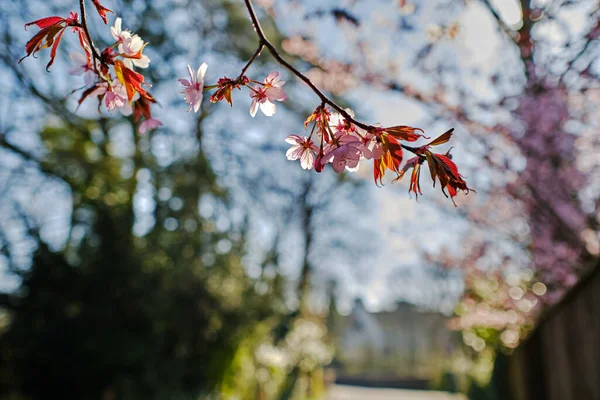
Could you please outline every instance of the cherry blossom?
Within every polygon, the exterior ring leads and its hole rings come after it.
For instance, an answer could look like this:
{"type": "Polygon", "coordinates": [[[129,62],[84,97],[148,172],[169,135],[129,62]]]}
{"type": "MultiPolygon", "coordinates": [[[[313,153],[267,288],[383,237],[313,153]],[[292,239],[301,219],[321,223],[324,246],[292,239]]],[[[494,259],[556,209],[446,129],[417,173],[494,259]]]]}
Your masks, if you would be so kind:
{"type": "Polygon", "coordinates": [[[126,96],[124,97],[121,91],[117,91],[113,89],[106,92],[104,99],[107,109],[111,112],[117,109],[124,107],[128,101],[126,96]]]}
{"type": "Polygon", "coordinates": [[[133,65],[140,68],[146,68],[149,66],[150,60],[148,56],[142,54],[143,49],[147,44],[139,36],[135,34],[125,39],[119,44],[118,48],[120,55],[124,57],[124,63],[127,67],[131,69],[133,65]]]}
{"type": "Polygon", "coordinates": [[[190,105],[188,112],[193,109],[195,113],[199,111],[203,96],[204,81],[204,77],[207,70],[207,63],[202,63],[195,74],[194,73],[190,65],[188,65],[188,69],[190,80],[182,78],[178,80],[184,87],[181,93],[185,95],[184,98],[186,102],[190,105]]]}
{"type": "MultiPolygon", "coordinates": [[[[261,44],[236,78],[221,77],[215,84],[205,86],[206,63],[202,63],[195,72],[188,64],[189,78],[178,79],[182,86],[181,93],[189,107],[188,111],[200,112],[204,90],[214,90],[209,100],[214,103],[224,100],[231,105],[234,89],[241,90],[249,88],[251,100],[250,113],[253,118],[260,108],[267,117],[276,113],[276,102],[286,100],[287,96],[283,89],[284,83],[278,71],[270,72],[262,82],[250,78],[246,74],[254,60],[266,49],[292,73],[304,81],[318,96],[321,102],[303,123],[306,130],[312,124],[312,130],[308,136],[290,135],[285,140],[292,146],[285,155],[290,160],[300,160],[302,169],[313,169],[320,173],[327,163],[331,163],[335,172],[356,171],[361,159],[374,159],[374,180],[380,184],[387,169],[399,175],[405,149],[418,156],[419,166],[426,161],[433,172],[431,177],[440,181],[443,192],[453,197],[458,189],[469,191],[456,166],[447,155],[430,153],[429,147],[446,142],[450,138],[449,134],[421,147],[410,147],[400,142],[413,142],[425,137],[422,129],[403,125],[382,128],[357,121],[352,109],[343,109],[324,95],[307,77],[287,64],[261,30],[256,29],[261,44]],[[317,146],[313,141],[313,133],[320,142],[317,146]]],[[[147,89],[151,86],[135,68],[148,68],[151,59],[142,53],[147,43],[136,34],[123,28],[123,20],[118,16],[109,30],[116,42],[102,49],[93,44],[84,14],[80,21],[77,13],[71,12],[68,18],[51,16],[28,23],[26,27],[35,25],[41,30],[29,40],[25,47],[26,57],[33,55],[45,48],[50,48],[50,60],[48,68],[53,62],[62,36],[69,26],[79,37],[79,43],[84,53],[71,53],[72,65],[69,72],[74,75],[83,75],[86,86],[82,91],[79,104],[89,97],[95,97],[111,114],[118,110],[123,116],[130,116],[142,134],[163,124],[151,115],[151,105],[157,102],[147,89]]],[[[103,21],[107,24],[107,14],[113,12],[96,0],[91,0],[103,21]]],[[[413,182],[418,188],[418,174],[413,174],[413,182]]],[[[253,14],[252,7],[248,7],[249,14],[253,14]]]]}
{"type": "Polygon", "coordinates": [[[328,146],[323,157],[322,164],[331,162],[333,168],[336,173],[340,173],[345,169],[352,172],[358,170],[359,164],[364,146],[358,137],[341,133],[337,138],[337,143],[328,146]]]}
{"type": "Polygon", "coordinates": [[[126,39],[131,37],[131,32],[128,30],[122,30],[122,20],[120,17],[115,20],[114,24],[115,25],[110,28],[113,38],[119,42],[123,42],[126,39]]]}
{"type": "MultiPolygon", "coordinates": [[[[341,133],[345,134],[349,134],[355,131],[356,127],[350,123],[339,113],[332,113],[330,117],[329,124],[334,133],[334,134],[341,133]]],[[[344,110],[350,115],[350,117],[354,118],[355,114],[349,107],[344,110]]]]}
{"type": "Polygon", "coordinates": [[[365,132],[360,139],[364,147],[362,149],[362,154],[365,159],[373,159],[377,160],[381,158],[384,152],[381,140],[374,134],[370,132],[365,132]]]}
{"type": "Polygon", "coordinates": [[[315,159],[315,153],[319,150],[312,140],[307,137],[303,137],[298,135],[292,134],[284,140],[293,146],[287,150],[286,155],[287,159],[292,161],[296,160],[300,160],[302,168],[307,170],[312,169],[315,159]]]}
{"type": "Polygon", "coordinates": [[[150,61],[148,56],[142,54],[143,49],[147,44],[137,35],[128,30],[122,30],[122,22],[121,18],[116,18],[114,25],[111,29],[111,33],[113,37],[118,43],[118,49],[119,53],[124,59],[124,63],[128,68],[132,69],[133,65],[140,68],[148,68],[150,61]]]}
{"type": "Polygon", "coordinates": [[[92,85],[95,81],[96,75],[93,69],[90,64],[88,57],[83,53],[77,52],[70,53],[71,66],[68,72],[72,75],[83,75],[85,85],[88,86],[92,85]]]}
{"type": "Polygon", "coordinates": [[[286,83],[280,79],[278,72],[271,72],[264,81],[263,84],[256,84],[249,95],[253,99],[250,108],[250,115],[255,118],[259,105],[262,112],[267,116],[271,116],[275,114],[276,108],[274,101],[284,101],[287,97],[282,88],[282,86],[286,83]]]}
{"type": "Polygon", "coordinates": [[[140,125],[138,130],[140,134],[144,134],[148,131],[156,128],[163,125],[162,122],[156,119],[152,118],[143,121],[140,125]]]}

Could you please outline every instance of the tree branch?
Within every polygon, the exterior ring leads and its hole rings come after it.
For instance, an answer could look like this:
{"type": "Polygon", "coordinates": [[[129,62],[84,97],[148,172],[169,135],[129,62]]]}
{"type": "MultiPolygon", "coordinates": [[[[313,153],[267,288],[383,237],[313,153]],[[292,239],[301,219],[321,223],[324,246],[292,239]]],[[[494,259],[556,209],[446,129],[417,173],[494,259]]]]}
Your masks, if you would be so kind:
{"type": "Polygon", "coordinates": [[[96,73],[98,73],[97,66],[95,61],[97,60],[101,63],[101,57],[98,53],[94,45],[87,23],[86,13],[85,6],[85,0],[79,0],[81,17],[81,26],[89,43],[93,58],[94,58],[94,69],[96,73]]]}
{"type": "Polygon", "coordinates": [[[497,22],[499,26],[509,37],[513,42],[517,43],[517,39],[516,32],[511,29],[502,19],[489,0],[480,0],[487,8],[497,22]]]}
{"type": "MultiPolygon", "coordinates": [[[[335,102],[327,97],[323,92],[312,83],[308,77],[299,71],[292,65],[284,59],[274,45],[269,41],[264,32],[256,14],[251,0],[244,0],[247,9],[253,25],[259,39],[259,45],[256,52],[246,65],[242,71],[241,77],[252,63],[258,56],[264,47],[269,51],[276,61],[287,69],[308,85],[311,90],[319,97],[322,103],[330,106],[342,115],[345,120],[367,131],[375,130],[376,127],[356,120],[351,115],[335,102]]],[[[415,154],[417,148],[412,147],[401,144],[402,148],[415,154]]]]}
{"type": "Polygon", "coordinates": [[[311,82],[309,78],[304,75],[283,58],[273,44],[267,38],[257,17],[254,9],[251,0],[244,0],[252,21],[252,23],[259,38],[259,50],[262,46],[266,47],[278,63],[282,65],[307,84],[320,99],[323,103],[327,104],[337,111],[348,121],[365,130],[371,130],[375,128],[373,126],[359,122],[353,118],[340,106],[330,99],[324,94],[311,82]]]}

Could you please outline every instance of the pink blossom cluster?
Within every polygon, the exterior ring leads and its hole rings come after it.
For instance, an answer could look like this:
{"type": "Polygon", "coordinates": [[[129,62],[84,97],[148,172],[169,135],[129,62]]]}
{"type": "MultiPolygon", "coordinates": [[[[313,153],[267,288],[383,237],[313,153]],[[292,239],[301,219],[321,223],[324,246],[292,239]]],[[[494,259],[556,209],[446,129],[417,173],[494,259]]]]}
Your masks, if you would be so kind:
{"type": "MultiPolygon", "coordinates": [[[[317,172],[321,172],[326,164],[330,163],[335,172],[339,173],[345,170],[352,172],[358,170],[361,159],[380,159],[383,154],[382,142],[378,141],[376,135],[358,128],[349,122],[340,113],[332,113],[327,109],[317,111],[313,118],[315,122],[311,134],[307,137],[294,134],[288,136],[285,141],[293,146],[286,153],[287,160],[300,160],[303,169],[310,169],[314,167],[317,172]],[[321,139],[321,147],[317,146],[312,139],[314,135],[321,139]]],[[[355,117],[352,110],[346,108],[345,112],[352,117],[355,117]]]]}
{"type": "MultiPolygon", "coordinates": [[[[412,170],[411,182],[408,190],[417,196],[421,194],[420,181],[420,170],[424,162],[428,164],[434,184],[438,181],[442,192],[453,201],[459,190],[465,193],[472,191],[467,185],[449,153],[439,154],[431,151],[431,147],[447,143],[453,134],[453,128],[430,142],[417,147],[404,146],[400,141],[413,142],[425,137],[422,129],[408,126],[396,126],[385,128],[366,125],[355,121],[353,110],[347,109],[332,113],[328,107],[322,104],[305,120],[305,128],[312,127],[308,136],[293,134],[284,139],[291,146],[286,153],[287,159],[293,161],[299,160],[302,168],[306,170],[313,169],[317,172],[322,172],[326,165],[330,164],[336,173],[357,171],[361,160],[374,160],[374,181],[382,185],[385,173],[389,170],[396,174],[396,180],[401,179],[408,170],[412,170]],[[404,150],[410,151],[416,156],[404,162],[404,150]]],[[[276,102],[286,101],[287,96],[283,89],[285,82],[281,80],[278,72],[271,72],[262,82],[251,79],[242,73],[237,79],[224,77],[219,79],[216,84],[206,86],[204,81],[207,66],[204,62],[196,72],[188,65],[189,78],[178,79],[182,86],[181,93],[189,107],[188,111],[198,112],[203,98],[203,91],[216,89],[209,99],[214,103],[224,100],[232,106],[232,94],[234,89],[240,90],[244,87],[249,88],[251,100],[250,115],[254,118],[259,108],[267,116],[273,116],[276,111],[276,102]]]]}
{"type": "MultiPolygon", "coordinates": [[[[56,56],[58,47],[67,27],[77,34],[82,52],[73,52],[70,56],[72,65],[69,71],[72,75],[83,75],[85,88],[79,101],[79,105],[88,97],[96,97],[110,113],[118,110],[125,116],[133,115],[136,122],[141,122],[138,129],[142,134],[163,124],[156,119],[152,118],[150,106],[156,102],[145,87],[150,86],[146,83],[143,75],[135,71],[135,68],[147,68],[150,62],[148,56],[142,53],[147,44],[137,35],[128,30],[122,30],[122,18],[117,18],[110,30],[115,42],[100,52],[93,44],[85,26],[80,22],[78,13],[71,12],[68,18],[53,16],[44,18],[28,23],[25,27],[36,25],[40,30],[26,45],[26,56],[35,55],[38,51],[51,46],[50,60],[46,68],[51,66],[56,56]]],[[[108,21],[107,14],[113,12],[102,6],[99,1],[93,1],[94,6],[106,25],[108,21]]]]}

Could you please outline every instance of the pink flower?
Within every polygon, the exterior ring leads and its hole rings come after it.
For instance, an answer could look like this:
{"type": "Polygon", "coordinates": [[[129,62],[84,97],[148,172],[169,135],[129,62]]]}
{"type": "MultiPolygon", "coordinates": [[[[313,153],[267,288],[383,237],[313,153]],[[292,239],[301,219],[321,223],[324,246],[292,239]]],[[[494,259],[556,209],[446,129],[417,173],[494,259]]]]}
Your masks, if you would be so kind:
{"type": "Polygon", "coordinates": [[[207,64],[202,62],[195,75],[189,64],[188,67],[188,71],[190,76],[190,80],[182,78],[178,80],[184,87],[181,93],[185,95],[184,98],[186,102],[190,105],[188,112],[193,109],[195,113],[199,111],[203,96],[204,77],[207,69],[207,64]]]}
{"type": "Polygon", "coordinates": [[[144,134],[148,131],[156,128],[163,125],[162,122],[156,119],[152,118],[143,121],[140,125],[138,130],[140,134],[144,134]]]}
{"type": "Polygon", "coordinates": [[[109,90],[111,91],[106,92],[105,98],[104,98],[107,109],[112,113],[115,109],[123,107],[128,101],[126,96],[124,97],[119,93],[113,90],[109,90]]]}
{"type": "Polygon", "coordinates": [[[381,140],[377,140],[377,136],[369,132],[365,132],[361,139],[360,139],[363,145],[362,150],[362,155],[367,159],[373,159],[377,160],[381,158],[384,152],[381,140]]]}
{"type": "Polygon", "coordinates": [[[279,73],[277,72],[271,72],[264,81],[263,85],[255,85],[250,95],[253,100],[250,107],[250,115],[255,118],[259,105],[261,110],[266,116],[270,116],[274,115],[276,108],[274,101],[284,101],[287,97],[285,93],[281,87],[286,83],[280,80],[279,73]]]}
{"type": "MultiPolygon", "coordinates": [[[[355,126],[347,122],[345,118],[339,113],[336,112],[331,114],[329,122],[329,126],[333,129],[334,134],[340,133],[344,133],[348,134],[353,132],[356,130],[355,126]]],[[[354,119],[354,112],[349,107],[344,110],[354,119]]]]}
{"type": "Polygon", "coordinates": [[[76,52],[72,52],[69,56],[71,60],[71,67],[69,70],[69,74],[74,75],[83,75],[85,85],[90,86],[94,83],[95,79],[95,73],[86,55],[82,53],[76,52]]]}
{"type": "Polygon", "coordinates": [[[325,153],[321,162],[323,164],[331,161],[334,171],[338,173],[342,172],[345,168],[349,171],[353,172],[357,170],[364,146],[358,137],[353,135],[341,134],[337,137],[337,144],[329,144],[325,150],[325,153]]]}
{"type": "Polygon", "coordinates": [[[286,155],[287,159],[292,161],[295,160],[300,160],[302,168],[308,170],[313,167],[315,157],[315,153],[318,149],[312,140],[306,137],[302,137],[298,135],[292,134],[284,140],[293,146],[287,150],[286,155]]]}
{"type": "MultiPolygon", "coordinates": [[[[113,83],[112,88],[106,92],[104,100],[106,106],[110,113],[118,109],[123,116],[130,116],[133,112],[132,103],[139,99],[140,95],[136,92],[132,98],[131,103],[128,99],[126,90],[125,86],[124,86],[119,83],[113,83]]],[[[97,90],[95,91],[101,92],[97,90]]]]}

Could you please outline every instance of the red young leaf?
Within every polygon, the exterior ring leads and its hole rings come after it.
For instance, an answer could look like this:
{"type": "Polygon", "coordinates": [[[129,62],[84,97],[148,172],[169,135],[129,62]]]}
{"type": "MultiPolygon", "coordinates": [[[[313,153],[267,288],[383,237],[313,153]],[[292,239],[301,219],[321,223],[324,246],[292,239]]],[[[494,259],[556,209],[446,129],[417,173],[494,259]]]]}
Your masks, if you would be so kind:
{"type": "Polygon", "coordinates": [[[82,94],[82,95],[78,101],[78,108],[86,98],[98,89],[98,85],[97,84],[85,89],[82,94]]]}
{"type": "Polygon", "coordinates": [[[52,46],[55,37],[64,27],[57,25],[53,25],[39,31],[34,37],[27,42],[26,47],[26,55],[18,61],[22,63],[22,60],[31,55],[35,55],[39,50],[52,46]]]}
{"type": "Polygon", "coordinates": [[[143,116],[146,121],[152,118],[151,115],[150,105],[151,101],[147,100],[147,99],[143,97],[134,103],[134,118],[135,122],[139,122],[140,118],[143,116]]]}
{"type": "Polygon", "coordinates": [[[426,157],[433,181],[434,188],[436,177],[440,182],[440,187],[444,195],[451,198],[456,207],[453,197],[455,197],[458,189],[468,193],[473,190],[469,188],[460,174],[456,165],[447,155],[437,154],[427,151],[426,153],[426,157]],[[446,192],[448,189],[448,195],[446,192]]]}
{"type": "Polygon", "coordinates": [[[49,71],[50,66],[52,65],[55,59],[58,46],[63,35],[66,29],[62,29],[55,38],[51,49],[50,60],[46,66],[46,70],[49,71]]]}
{"type": "Polygon", "coordinates": [[[385,171],[386,168],[384,163],[383,163],[381,159],[375,159],[374,162],[374,180],[377,186],[383,186],[383,181],[382,181],[385,171]]]}
{"type": "Polygon", "coordinates": [[[106,25],[108,22],[107,17],[107,13],[109,12],[114,14],[115,13],[111,10],[101,5],[99,0],[92,0],[92,2],[96,9],[98,13],[106,25]]]}
{"type": "Polygon", "coordinates": [[[41,29],[47,28],[49,27],[65,21],[65,19],[61,17],[57,16],[53,16],[44,18],[25,24],[25,29],[27,29],[27,27],[35,24],[36,25],[41,29]]]}
{"type": "Polygon", "coordinates": [[[446,171],[449,172],[454,179],[459,179],[460,177],[458,170],[458,168],[455,163],[446,156],[441,154],[435,154],[435,156],[441,163],[441,164],[446,171]]]}

